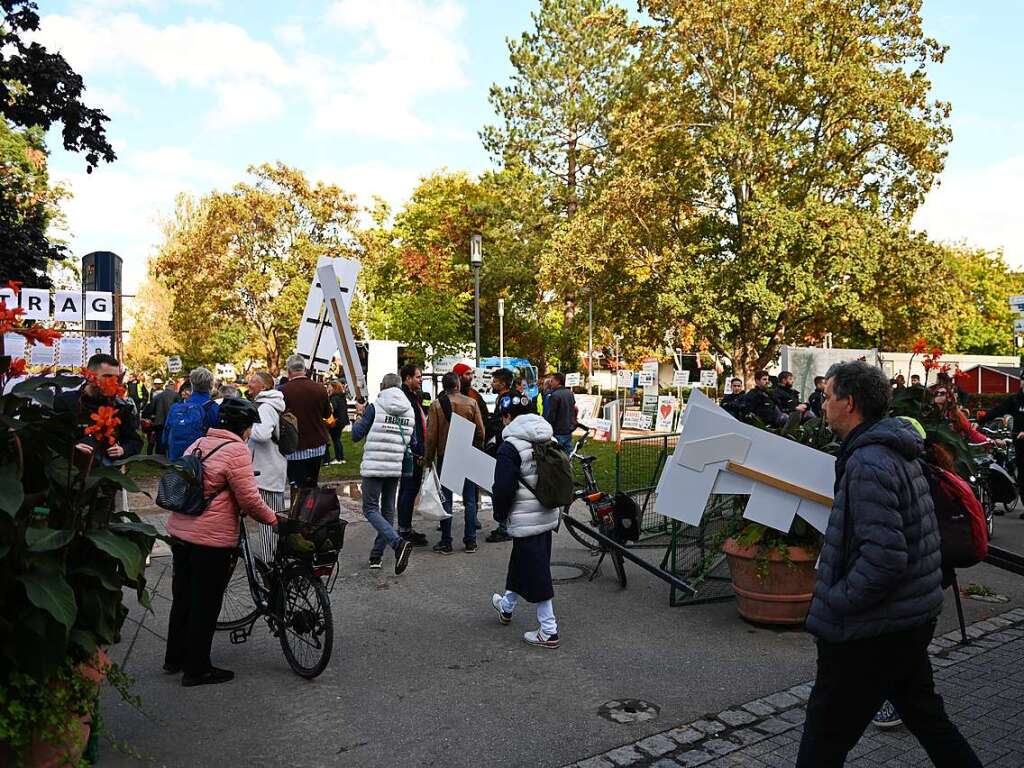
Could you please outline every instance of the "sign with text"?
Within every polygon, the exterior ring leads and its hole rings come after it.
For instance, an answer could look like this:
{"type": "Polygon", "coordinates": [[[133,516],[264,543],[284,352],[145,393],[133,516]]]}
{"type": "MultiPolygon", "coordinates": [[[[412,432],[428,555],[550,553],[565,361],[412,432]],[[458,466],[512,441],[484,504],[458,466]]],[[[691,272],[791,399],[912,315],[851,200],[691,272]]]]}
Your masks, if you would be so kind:
{"type": "Polygon", "coordinates": [[[671,432],[674,427],[677,404],[676,399],[670,396],[660,396],[654,426],[655,431],[662,432],[671,432]]]}
{"type": "Polygon", "coordinates": [[[166,360],[167,372],[176,374],[181,372],[183,367],[180,356],[169,356],[166,360]]]}
{"type": "Polygon", "coordinates": [[[621,369],[617,373],[617,386],[620,388],[633,388],[634,374],[633,370],[621,369]]]}
{"type": "Polygon", "coordinates": [[[1010,309],[1016,311],[1024,311],[1024,295],[1016,295],[1009,297],[1008,301],[1010,309]]]}
{"type": "MultiPolygon", "coordinates": [[[[59,290],[53,293],[52,319],[63,322],[80,323],[84,320],[93,321],[113,321],[113,293],[103,291],[59,290]]],[[[50,291],[46,289],[22,288],[17,295],[9,288],[2,288],[0,292],[0,299],[4,300],[9,308],[19,305],[24,311],[23,318],[27,320],[46,320],[51,318],[51,306],[50,291]]]]}
{"type": "Polygon", "coordinates": [[[682,387],[689,386],[690,380],[690,371],[686,370],[676,370],[673,374],[673,380],[672,385],[675,387],[682,387]]]}
{"type": "Polygon", "coordinates": [[[1024,318],[1020,319],[1014,319],[1014,333],[1024,333],[1024,318]]]}
{"type": "Polygon", "coordinates": [[[717,373],[713,370],[702,370],[700,373],[700,387],[715,388],[717,385],[717,373]]]}
{"type": "Polygon", "coordinates": [[[582,385],[582,378],[581,374],[577,372],[578,373],[570,373],[566,374],[565,379],[565,385],[570,388],[577,387],[582,385]]]}
{"type": "Polygon", "coordinates": [[[647,387],[654,386],[656,383],[657,375],[655,371],[643,370],[639,372],[638,383],[640,387],[647,387]]]}
{"type": "Polygon", "coordinates": [[[651,430],[652,417],[650,414],[639,411],[626,411],[623,416],[622,424],[622,428],[626,429],[643,430],[651,430]]]}

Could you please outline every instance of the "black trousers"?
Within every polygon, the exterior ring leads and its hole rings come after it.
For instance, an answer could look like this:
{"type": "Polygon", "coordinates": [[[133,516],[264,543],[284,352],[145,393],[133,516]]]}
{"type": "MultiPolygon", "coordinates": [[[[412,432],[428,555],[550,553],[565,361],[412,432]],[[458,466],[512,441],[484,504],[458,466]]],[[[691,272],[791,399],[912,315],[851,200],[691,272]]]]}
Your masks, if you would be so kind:
{"type": "Polygon", "coordinates": [[[311,458],[295,460],[288,460],[286,472],[289,483],[301,487],[309,487],[317,484],[320,472],[323,462],[323,456],[316,456],[311,458]]]}
{"type": "Polygon", "coordinates": [[[169,619],[165,663],[182,666],[185,675],[197,675],[211,669],[210,652],[217,619],[219,615],[230,574],[228,570],[235,552],[233,548],[209,547],[175,540],[172,546],[173,563],[172,592],[172,605],[169,619]]]}
{"type": "Polygon", "coordinates": [[[401,476],[397,504],[397,516],[399,530],[408,530],[412,528],[412,519],[415,501],[421,487],[423,476],[423,468],[419,463],[414,463],[412,476],[401,476]]]}
{"type": "Polygon", "coordinates": [[[980,761],[945,712],[941,697],[936,693],[927,648],[935,628],[934,621],[914,629],[867,639],[842,643],[818,642],[817,674],[807,707],[807,715],[796,768],[840,768],[884,700],[888,699],[938,768],[981,768],[980,761]]]}
{"type": "MultiPolygon", "coordinates": [[[[344,429],[344,425],[337,425],[329,429],[329,433],[333,447],[335,460],[344,460],[344,451],[342,441],[342,433],[344,429]]],[[[325,449],[322,464],[328,463],[330,451],[325,449]]]]}

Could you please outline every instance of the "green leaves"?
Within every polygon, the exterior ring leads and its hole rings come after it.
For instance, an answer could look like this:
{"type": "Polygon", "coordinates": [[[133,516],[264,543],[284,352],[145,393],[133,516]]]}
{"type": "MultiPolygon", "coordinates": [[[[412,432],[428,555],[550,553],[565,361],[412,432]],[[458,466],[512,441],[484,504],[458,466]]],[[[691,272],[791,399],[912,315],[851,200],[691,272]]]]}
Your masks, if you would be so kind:
{"type": "Polygon", "coordinates": [[[25,530],[25,539],[31,552],[44,552],[62,548],[72,541],[74,537],[74,531],[44,528],[34,528],[30,527],[25,530]]]}
{"type": "Polygon", "coordinates": [[[75,622],[77,609],[74,592],[60,572],[37,569],[17,577],[24,587],[29,601],[37,607],[45,611],[55,620],[69,630],[75,622]]]}
{"type": "Polygon", "coordinates": [[[24,501],[24,493],[21,481],[17,478],[17,466],[13,461],[0,466],[0,508],[13,519],[24,501]]]}
{"type": "Polygon", "coordinates": [[[138,578],[144,567],[145,556],[135,543],[111,530],[101,529],[88,531],[85,536],[101,550],[112,556],[120,562],[128,578],[134,580],[138,578]]]}

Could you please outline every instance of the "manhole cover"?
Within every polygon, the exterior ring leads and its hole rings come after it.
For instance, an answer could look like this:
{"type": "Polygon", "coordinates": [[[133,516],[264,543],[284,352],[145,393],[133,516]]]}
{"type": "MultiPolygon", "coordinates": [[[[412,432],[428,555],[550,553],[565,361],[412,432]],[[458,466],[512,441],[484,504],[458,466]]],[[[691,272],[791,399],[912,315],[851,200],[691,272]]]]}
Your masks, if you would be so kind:
{"type": "Polygon", "coordinates": [[[583,578],[589,575],[588,569],[584,566],[579,564],[563,562],[551,562],[550,567],[552,581],[558,583],[563,583],[583,578]]]}
{"type": "Polygon", "coordinates": [[[634,723],[653,719],[657,717],[660,711],[658,706],[645,700],[633,699],[607,701],[598,708],[598,715],[607,720],[618,723],[634,723]]]}

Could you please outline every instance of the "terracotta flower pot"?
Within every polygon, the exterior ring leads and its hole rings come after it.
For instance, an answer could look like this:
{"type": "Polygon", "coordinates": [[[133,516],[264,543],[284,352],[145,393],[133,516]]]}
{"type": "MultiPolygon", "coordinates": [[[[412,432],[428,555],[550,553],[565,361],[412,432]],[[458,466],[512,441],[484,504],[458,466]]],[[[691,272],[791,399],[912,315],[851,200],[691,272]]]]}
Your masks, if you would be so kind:
{"type": "MultiPolygon", "coordinates": [[[[34,735],[31,745],[26,749],[27,755],[23,755],[24,764],[39,768],[58,768],[70,765],[78,765],[88,742],[91,731],[91,715],[74,716],[69,714],[71,731],[55,742],[47,741],[43,734],[38,733],[34,735]]],[[[97,691],[105,678],[111,663],[109,657],[103,649],[99,649],[93,659],[78,666],[77,671],[80,676],[87,681],[93,683],[97,691]]]]}
{"type": "Polygon", "coordinates": [[[767,577],[763,579],[757,572],[758,547],[742,547],[731,537],[723,545],[732,576],[732,585],[738,601],[738,611],[742,618],[753,623],[779,625],[801,625],[805,621],[813,594],[817,553],[802,547],[792,546],[788,548],[791,565],[786,563],[776,550],[767,555],[767,577]]]}

